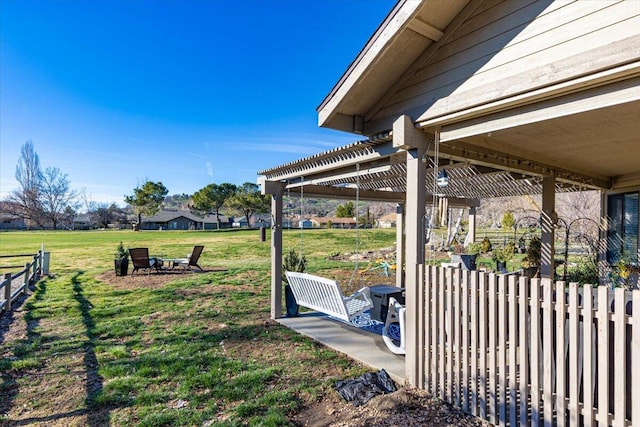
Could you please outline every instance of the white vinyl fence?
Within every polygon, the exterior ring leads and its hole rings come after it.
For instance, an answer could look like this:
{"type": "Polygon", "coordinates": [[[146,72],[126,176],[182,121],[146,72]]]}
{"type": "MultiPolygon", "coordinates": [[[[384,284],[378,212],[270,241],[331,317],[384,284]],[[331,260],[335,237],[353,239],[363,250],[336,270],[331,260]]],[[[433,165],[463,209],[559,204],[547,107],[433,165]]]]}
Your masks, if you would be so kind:
{"type": "Polygon", "coordinates": [[[424,343],[425,389],[444,400],[496,425],[593,426],[632,426],[634,418],[640,425],[640,346],[640,326],[636,321],[640,307],[640,291],[609,290],[605,287],[593,288],[576,284],[439,267],[425,267],[425,329],[424,343]]]}

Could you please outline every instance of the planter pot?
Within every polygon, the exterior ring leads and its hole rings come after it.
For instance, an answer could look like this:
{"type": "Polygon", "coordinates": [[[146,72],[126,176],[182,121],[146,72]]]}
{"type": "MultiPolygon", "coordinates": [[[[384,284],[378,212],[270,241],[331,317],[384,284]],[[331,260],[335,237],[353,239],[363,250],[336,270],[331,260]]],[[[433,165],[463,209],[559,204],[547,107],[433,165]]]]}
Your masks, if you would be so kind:
{"type": "Polygon", "coordinates": [[[123,258],[125,259],[118,259],[114,260],[114,262],[115,272],[116,276],[126,276],[128,273],[128,264],[129,266],[128,258],[123,258]]]}
{"type": "Polygon", "coordinates": [[[456,263],[461,263],[463,270],[469,270],[471,271],[476,270],[476,261],[477,255],[461,254],[451,254],[451,262],[456,263]]]}
{"type": "Polygon", "coordinates": [[[533,278],[538,276],[539,271],[539,267],[524,267],[523,270],[523,276],[530,278],[533,278]]]}
{"type": "Polygon", "coordinates": [[[296,317],[299,315],[298,310],[299,312],[299,307],[296,301],[294,294],[289,285],[286,285],[284,289],[285,291],[285,295],[286,313],[287,317],[296,317]]]}

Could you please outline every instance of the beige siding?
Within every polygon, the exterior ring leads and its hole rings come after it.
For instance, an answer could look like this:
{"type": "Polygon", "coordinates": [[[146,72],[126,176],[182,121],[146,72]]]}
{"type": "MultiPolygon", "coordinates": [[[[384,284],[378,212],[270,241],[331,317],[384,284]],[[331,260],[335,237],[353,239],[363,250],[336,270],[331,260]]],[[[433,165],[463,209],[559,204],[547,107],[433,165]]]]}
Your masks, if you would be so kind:
{"type": "Polygon", "coordinates": [[[400,89],[372,119],[374,123],[404,112],[419,120],[424,120],[570,79],[577,76],[588,74],[636,59],[640,56],[640,2],[635,0],[615,1],[537,2],[511,1],[501,2],[494,0],[479,10],[462,25],[457,33],[449,36],[446,42],[426,64],[406,80],[400,89]]]}

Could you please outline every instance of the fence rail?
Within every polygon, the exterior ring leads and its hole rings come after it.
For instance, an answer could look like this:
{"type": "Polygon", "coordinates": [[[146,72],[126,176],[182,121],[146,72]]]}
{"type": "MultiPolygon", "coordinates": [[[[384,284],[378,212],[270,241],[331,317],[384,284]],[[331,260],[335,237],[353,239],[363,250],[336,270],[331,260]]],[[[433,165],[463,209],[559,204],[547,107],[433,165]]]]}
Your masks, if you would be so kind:
{"type": "Polygon", "coordinates": [[[44,274],[48,274],[49,253],[44,252],[44,246],[41,250],[34,254],[0,255],[0,258],[21,258],[30,257],[30,262],[25,263],[24,266],[2,266],[3,269],[12,268],[23,268],[15,273],[8,272],[0,277],[0,310],[3,312],[10,311],[12,304],[20,295],[25,294],[29,286],[35,283],[44,274]]]}
{"type": "Polygon", "coordinates": [[[632,396],[640,396],[640,326],[636,321],[640,307],[640,290],[597,288],[547,279],[534,279],[431,266],[426,268],[424,343],[425,389],[440,398],[496,425],[593,426],[631,426],[633,419],[640,421],[640,405],[632,403],[632,396]]]}

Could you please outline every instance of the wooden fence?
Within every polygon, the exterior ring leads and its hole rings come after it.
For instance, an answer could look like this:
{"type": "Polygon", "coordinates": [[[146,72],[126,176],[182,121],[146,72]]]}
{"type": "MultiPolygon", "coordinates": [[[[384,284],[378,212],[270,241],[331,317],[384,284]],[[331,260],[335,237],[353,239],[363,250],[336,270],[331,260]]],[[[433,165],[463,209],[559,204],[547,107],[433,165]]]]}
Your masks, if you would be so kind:
{"type": "Polygon", "coordinates": [[[13,301],[22,294],[26,293],[28,286],[34,283],[44,274],[48,274],[49,253],[45,252],[44,247],[35,254],[0,255],[0,260],[20,258],[28,258],[31,260],[24,264],[24,268],[20,265],[4,265],[0,266],[2,269],[15,268],[23,268],[16,273],[5,273],[0,279],[0,310],[3,312],[10,311],[13,301]]]}
{"type": "Polygon", "coordinates": [[[534,279],[431,266],[426,268],[424,359],[425,389],[444,400],[496,425],[593,426],[632,426],[634,418],[640,425],[640,405],[631,401],[640,397],[640,327],[637,323],[640,307],[640,290],[626,291],[619,289],[580,287],[574,283],[554,282],[549,279],[534,279]]]}

